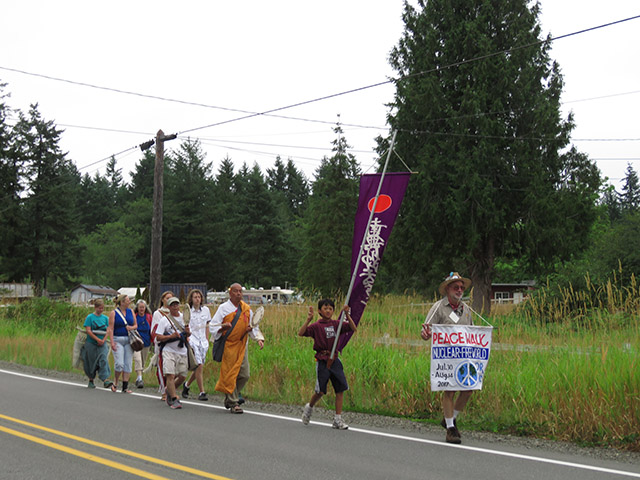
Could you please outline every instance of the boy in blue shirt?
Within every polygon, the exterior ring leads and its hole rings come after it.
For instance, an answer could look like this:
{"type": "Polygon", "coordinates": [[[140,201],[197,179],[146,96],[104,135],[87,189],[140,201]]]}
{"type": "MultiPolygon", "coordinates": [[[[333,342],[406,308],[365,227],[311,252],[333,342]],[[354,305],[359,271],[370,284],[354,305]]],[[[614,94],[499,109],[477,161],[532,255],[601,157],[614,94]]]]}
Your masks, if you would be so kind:
{"type": "MultiPolygon", "coordinates": [[[[309,307],[308,319],[299,330],[298,335],[302,337],[310,337],[314,339],[313,348],[315,352],[317,380],[314,393],[311,398],[310,402],[305,405],[302,417],[303,424],[308,426],[314,406],[327,392],[327,384],[330,379],[335,392],[335,408],[336,412],[333,423],[333,428],[343,430],[348,429],[348,425],[344,423],[341,416],[343,403],[343,393],[349,388],[337,350],[331,368],[327,366],[339,324],[339,320],[332,319],[335,307],[334,302],[328,298],[318,301],[318,312],[321,318],[316,322],[310,325],[314,317],[313,307],[309,307]]],[[[350,309],[346,304],[343,310],[348,321],[344,321],[340,333],[345,333],[350,331],[355,333],[357,328],[350,315],[350,309]]]]}

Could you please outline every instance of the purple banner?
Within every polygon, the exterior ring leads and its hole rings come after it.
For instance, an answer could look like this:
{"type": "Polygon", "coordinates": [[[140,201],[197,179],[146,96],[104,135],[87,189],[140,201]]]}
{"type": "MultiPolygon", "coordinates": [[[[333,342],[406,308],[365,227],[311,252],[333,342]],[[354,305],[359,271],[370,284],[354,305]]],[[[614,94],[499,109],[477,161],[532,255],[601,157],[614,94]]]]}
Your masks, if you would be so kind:
{"type": "MultiPolygon", "coordinates": [[[[370,174],[361,176],[358,208],[355,216],[351,272],[357,271],[349,303],[351,310],[351,316],[356,324],[359,323],[369,298],[378,270],[383,253],[386,246],[403,200],[411,173],[386,173],[382,185],[375,212],[369,226],[360,261],[356,264],[367,225],[375,200],[376,193],[380,184],[381,174],[370,174]]],[[[352,332],[347,332],[339,338],[337,350],[341,351],[351,337],[352,332]]]]}

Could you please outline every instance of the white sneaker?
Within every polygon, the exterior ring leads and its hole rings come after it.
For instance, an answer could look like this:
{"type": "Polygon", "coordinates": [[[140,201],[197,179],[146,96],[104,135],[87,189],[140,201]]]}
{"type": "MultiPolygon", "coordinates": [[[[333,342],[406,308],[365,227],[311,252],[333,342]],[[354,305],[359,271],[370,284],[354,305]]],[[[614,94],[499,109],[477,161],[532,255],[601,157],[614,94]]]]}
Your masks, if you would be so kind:
{"type": "Polygon", "coordinates": [[[342,419],[342,417],[335,416],[333,421],[332,428],[341,430],[345,430],[349,428],[349,427],[342,419]]]}
{"type": "Polygon", "coordinates": [[[304,408],[302,416],[302,421],[304,425],[308,425],[310,421],[311,415],[312,417],[313,408],[307,403],[304,408]]]}

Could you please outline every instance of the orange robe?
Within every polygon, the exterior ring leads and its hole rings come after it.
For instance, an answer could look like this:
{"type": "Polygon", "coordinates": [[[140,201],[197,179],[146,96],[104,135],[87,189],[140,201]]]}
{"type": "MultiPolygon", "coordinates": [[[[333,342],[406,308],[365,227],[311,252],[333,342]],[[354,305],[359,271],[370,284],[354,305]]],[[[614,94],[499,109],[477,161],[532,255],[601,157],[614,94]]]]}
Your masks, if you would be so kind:
{"type": "MultiPolygon", "coordinates": [[[[250,306],[244,302],[241,302],[240,307],[242,312],[236,324],[226,340],[220,371],[220,375],[214,390],[227,394],[232,394],[236,386],[236,380],[242,364],[247,346],[247,335],[250,322],[250,306]]],[[[223,323],[231,323],[235,317],[237,311],[233,311],[224,317],[223,323]]]]}

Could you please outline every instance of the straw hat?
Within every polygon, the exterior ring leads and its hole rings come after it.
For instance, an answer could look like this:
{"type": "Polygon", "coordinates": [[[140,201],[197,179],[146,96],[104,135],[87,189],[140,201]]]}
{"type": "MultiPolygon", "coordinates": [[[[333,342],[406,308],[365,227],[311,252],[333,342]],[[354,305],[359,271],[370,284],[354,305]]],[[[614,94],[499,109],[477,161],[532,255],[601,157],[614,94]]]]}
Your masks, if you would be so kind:
{"type": "Polygon", "coordinates": [[[462,281],[465,288],[466,289],[470,287],[472,283],[470,279],[462,277],[458,272],[450,272],[446,279],[439,285],[438,290],[441,295],[446,295],[446,289],[449,284],[458,281],[462,281]]]}

